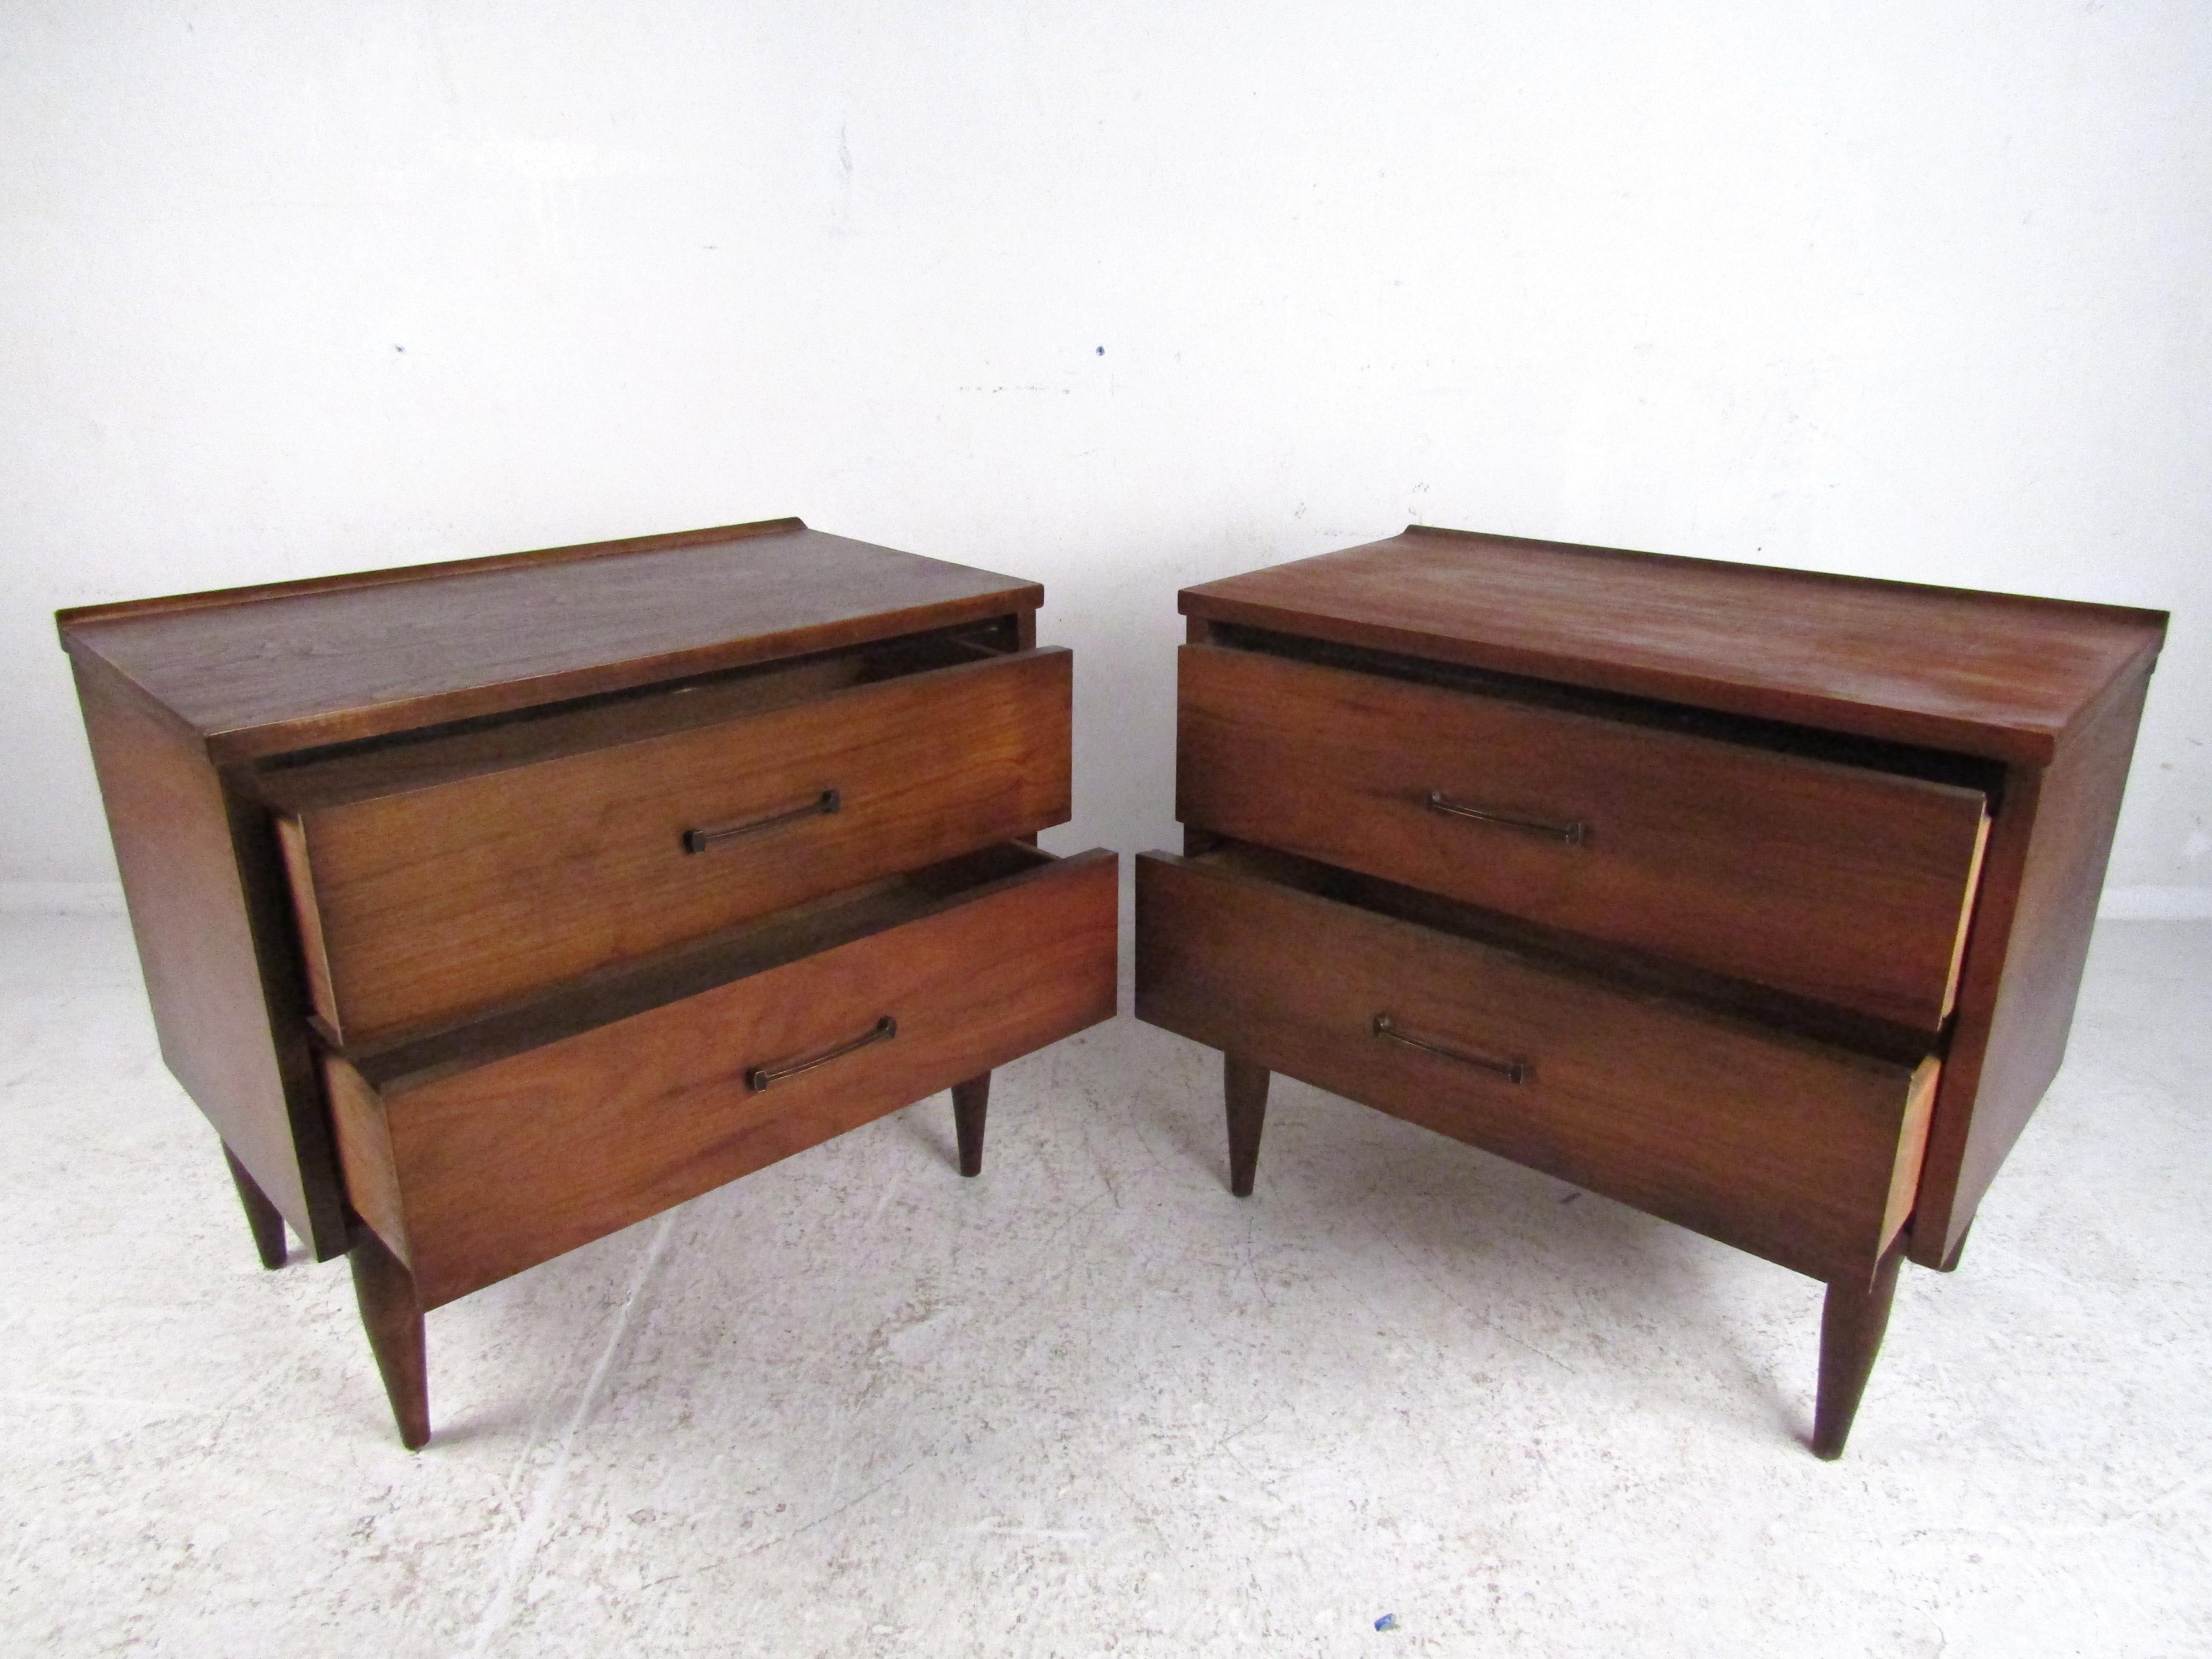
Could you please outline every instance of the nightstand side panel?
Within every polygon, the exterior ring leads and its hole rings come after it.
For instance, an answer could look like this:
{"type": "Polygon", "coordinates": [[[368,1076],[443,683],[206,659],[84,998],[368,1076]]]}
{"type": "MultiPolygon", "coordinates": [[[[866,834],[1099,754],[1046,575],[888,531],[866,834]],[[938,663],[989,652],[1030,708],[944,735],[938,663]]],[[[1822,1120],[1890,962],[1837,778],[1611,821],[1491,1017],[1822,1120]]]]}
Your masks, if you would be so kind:
{"type": "Polygon", "coordinates": [[[2146,659],[2088,718],[2046,769],[2015,769],[1993,834],[1990,864],[1967,944],[1954,1042],[1938,1098],[1914,1225],[1911,1258],[1924,1266],[1940,1266],[1951,1257],[1987,1190],[2063,1062],[2152,665],[2146,659]],[[2008,826],[2006,814],[2027,816],[2008,826]]]}
{"type": "Polygon", "coordinates": [[[344,1251],[347,1235],[328,1133],[300,1015],[299,981],[281,892],[261,891],[260,882],[275,876],[274,848],[252,846],[260,814],[234,799],[198,744],[95,655],[70,653],[93,757],[164,1060],[240,1162],[319,1260],[344,1251]]]}

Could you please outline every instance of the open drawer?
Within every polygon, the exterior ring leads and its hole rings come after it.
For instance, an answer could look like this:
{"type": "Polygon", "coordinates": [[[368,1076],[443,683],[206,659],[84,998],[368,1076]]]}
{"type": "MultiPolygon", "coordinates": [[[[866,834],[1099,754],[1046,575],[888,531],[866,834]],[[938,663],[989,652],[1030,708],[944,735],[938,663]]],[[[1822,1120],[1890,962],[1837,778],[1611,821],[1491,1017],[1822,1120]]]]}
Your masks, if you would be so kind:
{"type": "Polygon", "coordinates": [[[331,1054],[323,1062],[350,1203],[413,1273],[422,1306],[436,1306],[1014,1059],[1114,1014],[1118,857],[1098,848],[1065,859],[1007,844],[872,885],[514,1006],[447,1031],[331,1054]]]}
{"type": "Polygon", "coordinates": [[[1180,659],[1177,817],[1188,825],[1277,848],[1832,1005],[1933,1036],[1952,1008],[1989,823],[1984,789],[1455,686],[1425,684],[1207,644],[1183,647],[1180,659]]]}
{"type": "Polygon", "coordinates": [[[1137,1014],[1146,1021],[1597,1191],[1827,1282],[1866,1278],[1910,1215],[1939,1065],[1934,1058],[1869,1054],[1615,979],[1455,927],[1386,914],[1384,885],[1300,860],[1232,844],[1194,859],[1153,853],[1137,858],[1137,1014]]]}
{"type": "Polygon", "coordinates": [[[986,655],[963,639],[908,640],[325,757],[261,775],[259,793],[277,816],[315,1011],[339,1043],[359,1043],[477,1009],[873,879],[1036,832],[1068,816],[1071,657],[1060,647],[986,655]]]}

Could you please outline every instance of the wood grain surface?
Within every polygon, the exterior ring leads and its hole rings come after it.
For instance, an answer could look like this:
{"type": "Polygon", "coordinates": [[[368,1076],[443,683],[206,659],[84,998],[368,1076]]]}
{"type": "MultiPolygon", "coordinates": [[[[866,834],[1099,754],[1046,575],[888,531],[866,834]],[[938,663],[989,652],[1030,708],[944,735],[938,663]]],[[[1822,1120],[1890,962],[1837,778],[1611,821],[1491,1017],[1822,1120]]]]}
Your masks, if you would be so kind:
{"type": "Polygon", "coordinates": [[[992,617],[1018,618],[1042,603],[1039,585],[810,530],[795,519],[59,612],[57,623],[71,651],[94,654],[174,713],[222,762],[343,742],[992,617]]]}
{"type": "Polygon", "coordinates": [[[1911,1249],[1912,1259],[1926,1267],[1954,1266],[1978,1206],[2064,1059],[2071,1024],[2149,676],[2147,663],[2117,684],[2046,769],[2014,768],[1992,830],[1981,896],[1969,936],[1945,1076],[1938,1096],[1911,1249]]]}
{"type": "Polygon", "coordinates": [[[1412,526],[1398,537],[1183,589],[1180,609],[1195,621],[1244,623],[1555,681],[2039,765],[2118,677],[2154,659],[2163,638],[2165,613],[1412,526]]]}
{"type": "Polygon", "coordinates": [[[1192,860],[1152,853],[1138,858],[1137,1012],[1141,1018],[1624,1201],[1824,1280],[1867,1279],[1904,1218],[1892,1210],[1900,1167],[1917,1159],[1913,1100],[1928,1095],[1934,1069],[1877,1060],[1539,967],[1490,945],[1364,911],[1246,872],[1230,849],[1192,860]],[[1522,1083],[1374,1034],[1378,1012],[1406,1034],[1462,1054],[1524,1066],[1522,1083]]]}
{"type": "MultiPolygon", "coordinates": [[[[930,863],[1064,821],[1069,812],[1070,656],[1050,647],[920,672],[629,741],[614,740],[606,716],[623,713],[649,730],[665,702],[714,714],[719,691],[589,711],[592,744],[549,754],[541,736],[514,738],[538,757],[499,770],[440,764],[439,741],[414,744],[404,767],[377,753],[291,769],[269,784],[271,799],[288,807],[286,835],[318,1010],[340,1042],[350,1044],[480,1007],[896,871],[930,863]],[[692,853],[685,832],[802,811],[834,789],[840,807],[692,853]],[[362,770],[388,780],[380,793],[363,794],[362,770]]],[[[476,752],[490,733],[467,733],[451,741],[476,752]]]]}
{"type": "Polygon", "coordinates": [[[1209,645],[1181,650],[1176,814],[1186,824],[1267,844],[1842,1006],[1932,1036],[1947,1014],[1985,817],[1978,791],[1209,645]],[[1577,840],[1442,813],[1426,804],[1432,791],[1448,802],[1577,832],[1577,840]]]}
{"type": "Polygon", "coordinates": [[[264,813],[236,798],[191,735],[94,659],[74,660],[78,694],[163,1060],[219,1133],[224,1146],[319,1261],[343,1252],[347,1240],[337,1173],[301,1016],[306,1008],[264,813]]]}
{"type": "Polygon", "coordinates": [[[519,710],[506,714],[267,759],[242,772],[261,802],[279,811],[298,813],[441,785],[613,745],[682,732],[811,702],[839,691],[925,672],[1002,657],[1016,648],[988,629],[948,630],[746,666],[704,678],[678,680],[621,693],[519,710]]]}
{"type": "Polygon", "coordinates": [[[337,1091],[363,1107],[385,1146],[347,1145],[349,1179],[361,1159],[363,1196],[405,1231],[404,1252],[425,1307],[433,1307],[994,1067],[1114,1013],[1118,860],[1101,849],[1061,860],[1030,853],[1029,868],[961,895],[916,900],[913,919],[538,1047],[408,1078],[380,1089],[345,1059],[330,1061],[337,1091]],[[762,1091],[747,1087],[746,1072],[816,1056],[864,1034],[889,1015],[898,1034],[762,1091]],[[396,1203],[370,1194],[388,1163],[396,1203]]]}

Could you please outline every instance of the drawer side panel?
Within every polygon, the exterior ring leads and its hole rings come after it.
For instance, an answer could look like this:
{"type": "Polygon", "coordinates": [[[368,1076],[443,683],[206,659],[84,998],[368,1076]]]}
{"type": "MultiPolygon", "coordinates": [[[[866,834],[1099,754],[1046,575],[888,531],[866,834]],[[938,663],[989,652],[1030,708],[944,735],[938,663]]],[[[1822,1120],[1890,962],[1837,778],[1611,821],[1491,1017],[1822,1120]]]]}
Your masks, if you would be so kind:
{"type": "Polygon", "coordinates": [[[326,1056],[322,1066],[347,1198],[358,1215],[401,1261],[411,1265],[412,1254],[404,1209],[384,1104],[356,1070],[342,1058],[326,1056]]]}

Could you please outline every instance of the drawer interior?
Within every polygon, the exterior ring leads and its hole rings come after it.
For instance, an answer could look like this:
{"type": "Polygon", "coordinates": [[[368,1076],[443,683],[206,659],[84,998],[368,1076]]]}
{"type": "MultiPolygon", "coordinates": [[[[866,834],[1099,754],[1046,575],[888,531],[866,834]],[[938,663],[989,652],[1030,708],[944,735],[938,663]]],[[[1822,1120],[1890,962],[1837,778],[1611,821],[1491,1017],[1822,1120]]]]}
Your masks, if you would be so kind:
{"type": "Polygon", "coordinates": [[[1260,845],[1227,839],[1188,860],[1194,865],[1226,870],[1508,952],[1533,966],[1578,975],[1596,975],[1622,990],[1659,997],[1899,1063],[1914,1064],[1939,1048],[1926,1033],[1742,980],[1732,978],[1378,878],[1260,845]]]}
{"type": "Polygon", "coordinates": [[[1741,745],[1839,763],[1980,791],[1988,798],[1993,813],[2001,801],[2005,769],[1998,761],[1741,715],[1655,699],[1581,687],[1238,624],[1213,623],[1208,641],[1218,646],[1416,684],[1497,697],[1533,707],[1588,714],[1653,729],[1706,737],[1741,745]]]}
{"type": "Polygon", "coordinates": [[[653,957],[591,973],[441,1027],[417,1029],[386,1041],[350,1046],[325,1042],[381,1092],[392,1094],[697,994],[702,992],[903,925],[1037,877],[1069,862],[1024,843],[1008,842],[834,894],[659,953],[653,957]]]}
{"type": "Polygon", "coordinates": [[[921,634],[526,709],[477,720],[421,728],[387,738],[286,754],[263,763],[252,781],[261,799],[281,811],[296,812],[450,781],[775,710],[849,690],[1015,653],[1018,646],[1010,629],[994,624],[921,634]]]}

